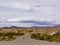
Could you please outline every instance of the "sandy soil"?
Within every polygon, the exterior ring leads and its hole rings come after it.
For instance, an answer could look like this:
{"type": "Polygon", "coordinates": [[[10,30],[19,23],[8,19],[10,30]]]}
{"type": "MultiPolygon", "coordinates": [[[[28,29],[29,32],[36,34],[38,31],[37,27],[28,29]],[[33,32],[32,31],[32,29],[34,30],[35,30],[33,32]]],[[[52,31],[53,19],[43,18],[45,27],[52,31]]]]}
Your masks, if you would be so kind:
{"type": "Polygon", "coordinates": [[[22,36],[13,41],[7,41],[9,42],[4,41],[2,42],[1,40],[0,45],[60,45],[60,43],[51,42],[43,41],[35,40],[28,37],[30,36],[27,35],[23,35],[25,36],[22,36]]]}

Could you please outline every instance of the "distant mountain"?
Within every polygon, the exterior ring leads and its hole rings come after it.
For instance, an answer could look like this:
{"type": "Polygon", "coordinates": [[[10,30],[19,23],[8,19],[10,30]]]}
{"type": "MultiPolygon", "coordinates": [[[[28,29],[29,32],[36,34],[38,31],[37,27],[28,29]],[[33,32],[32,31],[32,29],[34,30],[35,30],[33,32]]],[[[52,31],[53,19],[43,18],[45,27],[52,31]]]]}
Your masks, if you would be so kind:
{"type": "Polygon", "coordinates": [[[60,27],[60,24],[56,24],[56,25],[53,26],[55,27],[60,27]]]}
{"type": "Polygon", "coordinates": [[[14,26],[6,27],[8,26],[2,27],[0,28],[8,29],[15,28],[13,29],[25,28],[60,28],[60,24],[57,24],[53,26],[36,26],[26,27],[22,27],[14,26]]]}
{"type": "Polygon", "coordinates": [[[40,20],[33,18],[35,19],[29,19],[31,18],[21,20],[20,17],[19,19],[15,19],[11,20],[13,19],[6,21],[1,21],[0,23],[0,27],[6,27],[4,26],[8,27],[12,26],[25,27],[33,27],[31,26],[43,27],[49,26],[49,27],[54,25],[55,22],[54,22],[47,20],[42,19],[40,20]]]}
{"type": "Polygon", "coordinates": [[[9,29],[14,28],[14,29],[18,28],[22,28],[23,27],[13,26],[9,26],[11,27],[4,26],[6,27],[2,27],[0,28],[9,29]]]}

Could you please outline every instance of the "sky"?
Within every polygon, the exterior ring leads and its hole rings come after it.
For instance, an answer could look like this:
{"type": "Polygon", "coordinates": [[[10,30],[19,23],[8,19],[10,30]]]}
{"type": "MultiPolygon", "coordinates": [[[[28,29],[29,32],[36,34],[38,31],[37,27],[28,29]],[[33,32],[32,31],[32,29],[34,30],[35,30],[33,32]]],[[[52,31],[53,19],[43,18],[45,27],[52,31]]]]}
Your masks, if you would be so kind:
{"type": "MultiPolygon", "coordinates": [[[[14,21],[27,20],[32,20],[45,21],[53,22],[58,23],[60,24],[60,19],[59,21],[60,17],[60,0],[0,0],[0,21],[3,21],[3,23],[6,21],[10,22],[14,21]]],[[[16,22],[16,24],[17,24],[17,23],[16,22]]]]}

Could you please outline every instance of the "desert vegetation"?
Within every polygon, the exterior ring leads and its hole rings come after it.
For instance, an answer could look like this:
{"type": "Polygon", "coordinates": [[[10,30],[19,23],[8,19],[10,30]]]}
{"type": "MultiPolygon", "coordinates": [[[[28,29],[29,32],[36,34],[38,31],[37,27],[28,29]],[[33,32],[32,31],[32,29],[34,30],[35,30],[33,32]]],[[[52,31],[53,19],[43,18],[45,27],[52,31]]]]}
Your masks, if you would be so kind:
{"type": "Polygon", "coordinates": [[[17,39],[16,38],[25,34],[28,34],[30,38],[31,37],[33,39],[41,40],[45,41],[54,42],[60,42],[60,28],[17,28],[19,27],[15,28],[17,27],[11,28],[12,27],[8,28],[4,27],[6,28],[0,28],[0,41],[9,41],[17,39]],[[57,32],[55,34],[52,32],[57,32]],[[54,35],[49,35],[52,34],[54,35]]]}
{"type": "Polygon", "coordinates": [[[24,35],[24,33],[20,33],[10,32],[4,33],[0,32],[0,41],[10,41],[14,40],[18,37],[24,35]]]}
{"type": "Polygon", "coordinates": [[[60,42],[60,32],[56,32],[58,33],[52,35],[44,34],[36,33],[38,34],[31,34],[31,38],[33,39],[46,41],[53,42],[60,42]]]}

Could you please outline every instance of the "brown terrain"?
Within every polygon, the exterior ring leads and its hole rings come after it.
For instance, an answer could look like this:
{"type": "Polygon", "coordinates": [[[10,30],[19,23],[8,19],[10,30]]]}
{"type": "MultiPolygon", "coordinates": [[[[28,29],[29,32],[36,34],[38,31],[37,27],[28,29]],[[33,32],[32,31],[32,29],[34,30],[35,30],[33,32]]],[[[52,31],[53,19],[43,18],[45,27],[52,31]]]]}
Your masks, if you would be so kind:
{"type": "Polygon", "coordinates": [[[9,42],[3,41],[2,42],[1,40],[0,45],[60,45],[60,43],[50,42],[38,40],[31,39],[29,35],[31,33],[29,32],[34,33],[39,33],[44,34],[45,33],[49,34],[53,34],[53,32],[57,32],[60,31],[60,30],[59,26],[58,28],[51,28],[53,27],[47,28],[40,28],[42,27],[38,28],[40,27],[36,28],[27,28],[21,27],[23,28],[19,27],[21,28],[8,28],[4,27],[6,28],[0,28],[0,32],[6,33],[7,32],[17,32],[15,33],[19,32],[23,33],[22,32],[26,34],[22,36],[13,41],[7,41],[9,42]]]}
{"type": "Polygon", "coordinates": [[[38,33],[45,34],[43,33],[52,34],[53,32],[57,32],[60,31],[60,28],[58,27],[50,27],[46,28],[48,27],[44,27],[40,28],[42,27],[32,28],[27,28],[23,27],[15,28],[7,28],[3,27],[5,28],[0,28],[0,32],[5,32],[3,33],[10,32],[17,32],[15,33],[19,32],[22,33],[22,32],[26,34],[30,32],[31,30],[31,33],[38,33]]]}

